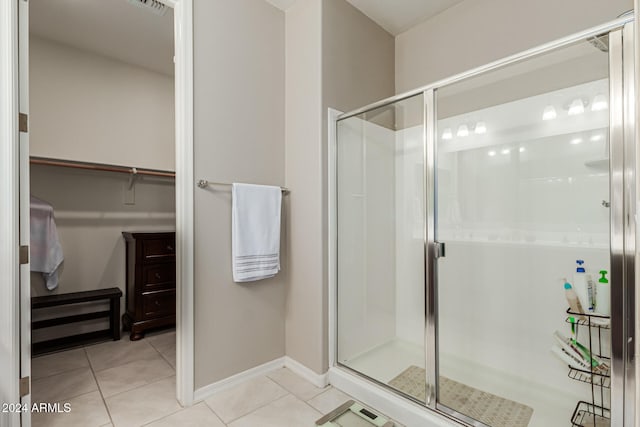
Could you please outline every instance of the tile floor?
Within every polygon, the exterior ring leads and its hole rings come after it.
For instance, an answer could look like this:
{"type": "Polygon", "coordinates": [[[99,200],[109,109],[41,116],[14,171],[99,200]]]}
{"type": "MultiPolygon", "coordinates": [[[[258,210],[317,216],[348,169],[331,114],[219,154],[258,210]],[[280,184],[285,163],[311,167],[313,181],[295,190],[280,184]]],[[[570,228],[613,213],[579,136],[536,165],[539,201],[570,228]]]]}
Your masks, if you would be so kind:
{"type": "Polygon", "coordinates": [[[175,331],[149,335],[143,340],[132,342],[125,335],[121,341],[105,343],[34,358],[32,364],[32,402],[70,402],[72,409],[69,414],[33,413],[33,427],[103,427],[135,427],[139,426],[160,427],[176,426],[193,427],[207,426],[216,427],[313,427],[317,419],[351,398],[333,387],[320,389],[285,368],[280,369],[220,392],[190,408],[182,408],[175,398],[175,331]]]}

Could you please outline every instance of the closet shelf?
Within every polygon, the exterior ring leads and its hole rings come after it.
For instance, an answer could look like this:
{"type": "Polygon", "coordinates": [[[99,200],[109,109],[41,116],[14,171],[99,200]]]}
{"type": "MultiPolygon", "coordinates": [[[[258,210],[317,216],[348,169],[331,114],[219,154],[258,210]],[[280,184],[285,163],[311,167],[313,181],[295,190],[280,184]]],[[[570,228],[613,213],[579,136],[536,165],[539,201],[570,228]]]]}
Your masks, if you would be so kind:
{"type": "Polygon", "coordinates": [[[140,168],[105,164],[86,162],[64,160],[39,157],[30,157],[30,163],[40,165],[64,167],[88,170],[123,173],[134,175],[144,175],[160,177],[175,178],[175,172],[171,171],[140,168]]]}

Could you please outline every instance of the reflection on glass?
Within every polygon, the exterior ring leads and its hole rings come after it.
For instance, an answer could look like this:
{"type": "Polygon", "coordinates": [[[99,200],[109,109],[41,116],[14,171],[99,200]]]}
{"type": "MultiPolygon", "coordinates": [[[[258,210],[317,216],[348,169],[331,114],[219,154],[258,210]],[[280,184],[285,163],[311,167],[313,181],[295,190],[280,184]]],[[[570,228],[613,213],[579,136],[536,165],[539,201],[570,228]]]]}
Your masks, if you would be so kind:
{"type": "Polygon", "coordinates": [[[421,401],[425,401],[424,258],[424,204],[425,192],[424,175],[423,98],[422,94],[338,122],[337,157],[338,261],[338,362],[421,401]]]}
{"type": "MultiPolygon", "coordinates": [[[[609,199],[608,144],[608,55],[585,42],[437,90],[437,129],[456,129],[469,123],[486,123],[486,132],[437,139],[436,240],[446,242],[446,257],[438,260],[439,405],[491,426],[538,427],[569,425],[578,401],[592,399],[590,385],[568,378],[569,366],[550,351],[555,344],[554,331],[589,346],[589,329],[581,326],[574,336],[567,320],[564,282],[574,282],[575,260],[582,260],[596,282],[600,270],[609,270],[609,212],[601,202],[609,199]]],[[[610,355],[608,330],[604,328],[594,335],[594,354],[610,355]]],[[[595,391],[596,404],[609,406],[609,390],[603,386],[595,391]]]]}

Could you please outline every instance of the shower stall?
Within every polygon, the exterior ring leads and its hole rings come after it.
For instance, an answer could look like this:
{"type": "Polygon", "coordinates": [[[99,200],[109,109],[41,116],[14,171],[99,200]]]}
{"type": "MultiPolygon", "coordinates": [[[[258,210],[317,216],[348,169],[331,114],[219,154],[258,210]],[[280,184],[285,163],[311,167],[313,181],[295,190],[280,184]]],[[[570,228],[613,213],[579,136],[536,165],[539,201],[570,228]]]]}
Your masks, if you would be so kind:
{"type": "Polygon", "coordinates": [[[632,15],[419,89],[333,118],[330,209],[332,290],[330,296],[332,374],[366,384],[435,416],[473,426],[540,427],[567,425],[633,427],[635,416],[635,260],[636,158],[634,68],[632,15]],[[579,291],[575,260],[581,260],[592,280],[587,285],[601,293],[588,298],[583,315],[568,308],[566,282],[579,291]],[[567,360],[564,352],[581,346],[587,350],[588,368],[567,360]]]}

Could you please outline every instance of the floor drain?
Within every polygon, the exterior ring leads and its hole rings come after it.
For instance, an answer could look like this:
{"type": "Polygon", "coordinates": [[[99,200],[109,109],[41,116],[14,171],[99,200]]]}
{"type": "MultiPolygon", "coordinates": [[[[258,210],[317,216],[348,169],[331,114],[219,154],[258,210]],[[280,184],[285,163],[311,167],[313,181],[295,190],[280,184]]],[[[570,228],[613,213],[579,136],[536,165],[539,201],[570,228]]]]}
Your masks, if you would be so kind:
{"type": "Polygon", "coordinates": [[[380,415],[373,412],[365,408],[360,404],[351,399],[336,409],[325,415],[316,422],[316,425],[322,427],[369,427],[373,426],[384,427],[393,427],[394,423],[380,415]]]}

